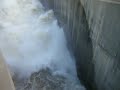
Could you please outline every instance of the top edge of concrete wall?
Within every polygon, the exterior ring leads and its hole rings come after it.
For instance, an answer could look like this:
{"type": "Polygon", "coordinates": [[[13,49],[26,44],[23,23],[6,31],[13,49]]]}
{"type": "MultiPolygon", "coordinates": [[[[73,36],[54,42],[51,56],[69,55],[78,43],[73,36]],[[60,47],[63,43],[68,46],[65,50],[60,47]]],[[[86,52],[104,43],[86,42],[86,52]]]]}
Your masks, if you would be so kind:
{"type": "MultiPolygon", "coordinates": [[[[120,4],[120,0],[92,0],[92,1],[96,1],[101,3],[107,3],[107,4],[116,4],[117,5],[120,4]]],[[[85,0],[85,1],[84,0],[80,0],[84,6],[84,2],[89,1],[89,0],[85,0]]],[[[90,0],[91,1],[91,0],[90,0]]]]}
{"type": "Polygon", "coordinates": [[[109,3],[116,4],[120,4],[120,0],[98,0],[101,2],[109,3]]]}

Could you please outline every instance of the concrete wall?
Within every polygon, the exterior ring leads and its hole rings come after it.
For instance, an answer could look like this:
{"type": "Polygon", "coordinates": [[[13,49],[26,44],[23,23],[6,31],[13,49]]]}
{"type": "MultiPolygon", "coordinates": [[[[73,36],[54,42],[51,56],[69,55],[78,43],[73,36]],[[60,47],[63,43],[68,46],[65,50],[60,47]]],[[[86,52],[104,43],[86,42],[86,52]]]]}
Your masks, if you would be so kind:
{"type": "Polygon", "coordinates": [[[15,90],[15,89],[11,76],[7,66],[3,57],[0,51],[0,90],[15,90]]]}
{"type": "Polygon", "coordinates": [[[119,2],[116,1],[118,0],[113,0],[110,2],[109,2],[110,0],[107,0],[107,3],[106,0],[101,1],[95,0],[82,0],[82,3],[85,8],[85,10],[87,18],[89,24],[89,28],[91,28],[91,35],[93,43],[93,60],[95,68],[95,81],[99,90],[120,90],[120,53],[120,6],[119,2]]]}
{"type": "Polygon", "coordinates": [[[76,59],[77,69],[78,71],[78,75],[83,82],[89,89],[94,90],[92,89],[105,90],[120,90],[120,61],[119,63],[120,55],[120,5],[118,1],[110,0],[99,0],[48,0],[41,0],[46,7],[51,8],[55,11],[55,14],[58,20],[60,25],[63,27],[66,34],[66,37],[68,41],[68,44],[76,59]]]}

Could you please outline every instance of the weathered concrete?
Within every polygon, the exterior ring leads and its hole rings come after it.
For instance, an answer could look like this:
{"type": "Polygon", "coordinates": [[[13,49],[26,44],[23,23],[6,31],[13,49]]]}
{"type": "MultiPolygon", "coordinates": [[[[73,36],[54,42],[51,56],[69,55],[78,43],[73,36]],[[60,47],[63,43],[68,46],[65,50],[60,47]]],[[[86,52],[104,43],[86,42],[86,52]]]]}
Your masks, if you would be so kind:
{"type": "Polygon", "coordinates": [[[119,0],[68,0],[41,0],[44,4],[45,6],[53,9],[54,10],[60,24],[63,27],[67,37],[69,46],[72,47],[72,50],[76,59],[77,68],[78,70],[78,74],[83,81],[86,86],[90,88],[92,86],[92,90],[97,88],[99,90],[120,90],[120,84],[119,86],[120,80],[120,61],[119,63],[120,55],[120,5],[119,0]]]}
{"type": "MultiPolygon", "coordinates": [[[[120,80],[120,61],[119,63],[120,57],[120,20],[120,6],[119,1],[117,4],[117,0],[112,0],[112,2],[106,2],[102,0],[101,1],[91,0],[82,0],[82,3],[85,8],[85,10],[88,22],[89,22],[89,26],[91,29],[91,33],[93,44],[93,57],[95,68],[95,79],[97,86],[99,90],[120,90],[120,84],[119,86],[120,80]]],[[[111,0],[107,0],[109,1],[111,0]]]]}

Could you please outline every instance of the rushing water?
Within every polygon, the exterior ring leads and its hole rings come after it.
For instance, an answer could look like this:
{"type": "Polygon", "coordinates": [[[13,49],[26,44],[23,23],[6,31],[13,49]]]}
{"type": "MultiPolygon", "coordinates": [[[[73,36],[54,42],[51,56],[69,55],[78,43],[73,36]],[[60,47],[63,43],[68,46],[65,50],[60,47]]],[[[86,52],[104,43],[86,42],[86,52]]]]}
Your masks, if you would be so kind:
{"type": "Polygon", "coordinates": [[[57,21],[54,16],[53,10],[45,11],[44,8],[41,3],[37,0],[0,0],[0,48],[9,67],[12,75],[17,75],[18,78],[26,78],[30,77],[32,73],[37,72],[40,70],[44,69],[49,68],[53,75],[60,75],[72,80],[77,80],[76,68],[74,60],[71,56],[66,46],[66,42],[64,34],[63,29],[58,26],[57,21]]]}

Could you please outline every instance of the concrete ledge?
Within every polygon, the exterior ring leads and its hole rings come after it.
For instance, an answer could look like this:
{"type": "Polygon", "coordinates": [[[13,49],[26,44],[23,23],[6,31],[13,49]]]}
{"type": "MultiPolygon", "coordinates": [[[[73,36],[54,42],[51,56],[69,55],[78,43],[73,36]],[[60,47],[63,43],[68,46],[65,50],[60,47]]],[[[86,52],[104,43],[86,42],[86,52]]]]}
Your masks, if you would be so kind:
{"type": "Polygon", "coordinates": [[[13,82],[11,76],[7,67],[4,60],[2,55],[1,54],[0,52],[0,90],[15,90],[13,82]]]}

